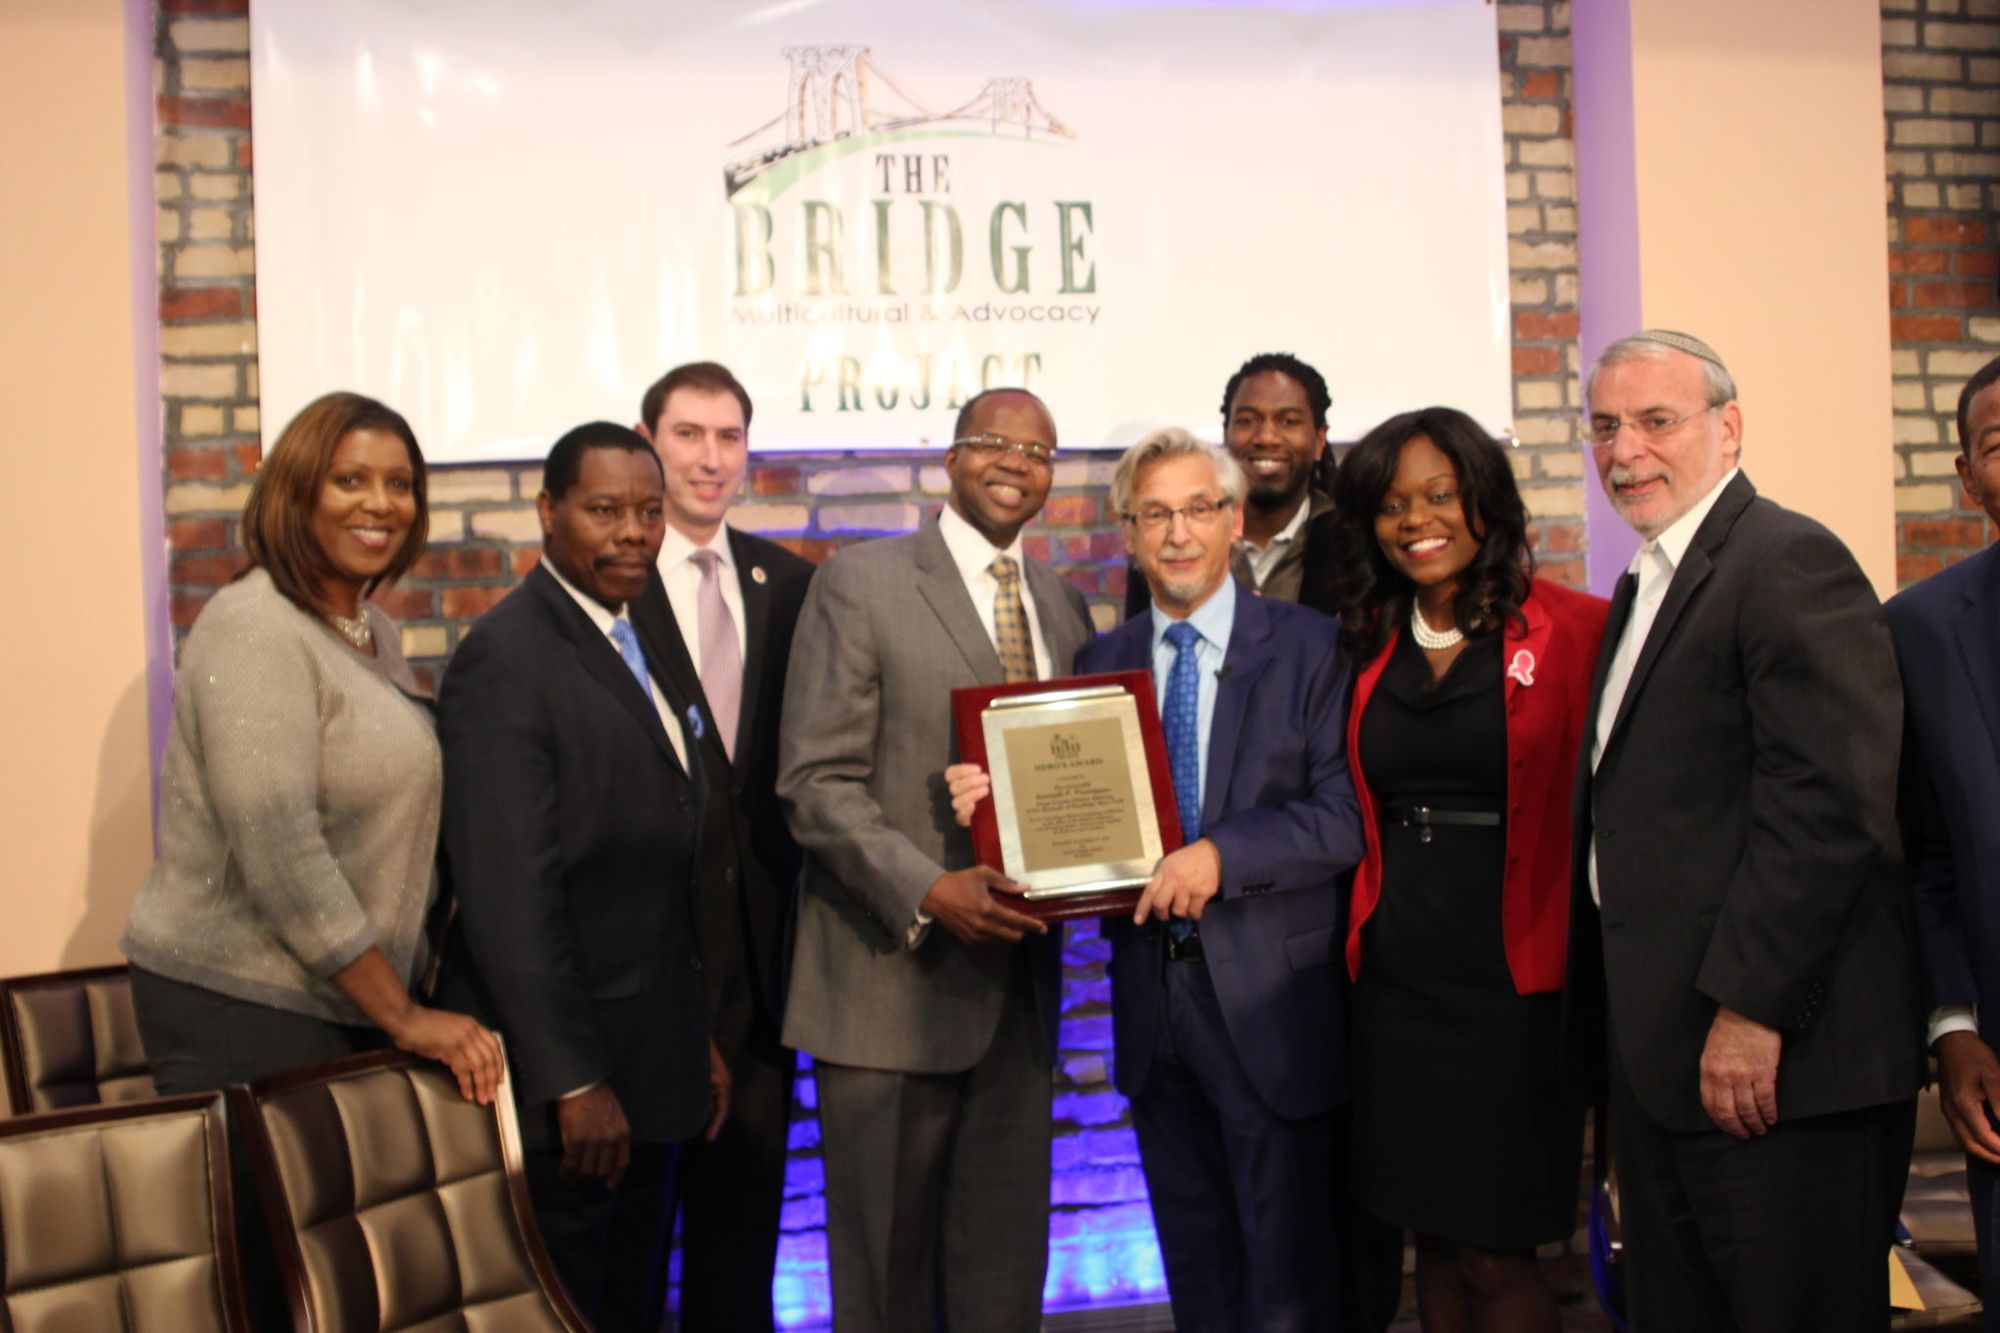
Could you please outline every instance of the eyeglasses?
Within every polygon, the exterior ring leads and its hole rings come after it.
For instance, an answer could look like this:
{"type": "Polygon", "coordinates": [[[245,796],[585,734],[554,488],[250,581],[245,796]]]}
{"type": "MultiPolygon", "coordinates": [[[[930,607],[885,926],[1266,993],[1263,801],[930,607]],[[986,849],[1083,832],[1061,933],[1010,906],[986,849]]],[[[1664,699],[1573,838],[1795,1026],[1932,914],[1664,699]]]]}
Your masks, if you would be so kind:
{"type": "Polygon", "coordinates": [[[1169,527],[1176,515],[1185,516],[1190,526],[1198,526],[1206,523],[1225,511],[1234,502],[1231,498],[1225,497],[1219,500],[1200,498],[1178,508],[1154,504],[1142,506],[1138,511],[1125,513],[1121,517],[1147,531],[1158,531],[1169,527]]]}
{"type": "Polygon", "coordinates": [[[1710,405],[1691,413],[1677,417],[1671,417],[1659,412],[1644,414],[1636,418],[1627,419],[1609,415],[1589,416],[1583,423],[1586,435],[1597,445],[1608,445],[1614,442],[1621,428],[1630,427],[1643,441],[1657,441],[1668,436],[1685,423],[1709,412],[1717,410],[1722,405],[1710,405]]]}
{"type": "Polygon", "coordinates": [[[1046,465],[1051,463],[1056,452],[1056,445],[1037,441],[1014,441],[998,434],[990,432],[953,441],[952,447],[971,450],[977,457],[988,462],[995,461],[1010,451],[1035,464],[1046,465]]]}

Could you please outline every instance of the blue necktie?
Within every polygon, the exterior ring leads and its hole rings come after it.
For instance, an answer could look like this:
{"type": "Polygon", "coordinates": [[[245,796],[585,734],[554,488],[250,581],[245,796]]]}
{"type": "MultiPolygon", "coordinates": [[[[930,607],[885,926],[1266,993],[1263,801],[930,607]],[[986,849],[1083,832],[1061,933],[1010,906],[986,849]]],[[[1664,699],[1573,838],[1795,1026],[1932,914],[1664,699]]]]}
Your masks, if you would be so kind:
{"type": "MultiPolygon", "coordinates": [[[[1164,636],[1177,652],[1168,677],[1162,720],[1184,843],[1190,844],[1200,837],[1201,821],[1198,645],[1202,639],[1198,630],[1184,621],[1168,626],[1164,636]]],[[[1185,939],[1195,928],[1191,919],[1170,919],[1167,930],[1176,939],[1185,939]]]]}
{"type": "Polygon", "coordinates": [[[623,619],[615,619],[609,633],[622,658],[636,679],[643,695],[649,703],[653,700],[647,661],[630,623],[623,619]]]}

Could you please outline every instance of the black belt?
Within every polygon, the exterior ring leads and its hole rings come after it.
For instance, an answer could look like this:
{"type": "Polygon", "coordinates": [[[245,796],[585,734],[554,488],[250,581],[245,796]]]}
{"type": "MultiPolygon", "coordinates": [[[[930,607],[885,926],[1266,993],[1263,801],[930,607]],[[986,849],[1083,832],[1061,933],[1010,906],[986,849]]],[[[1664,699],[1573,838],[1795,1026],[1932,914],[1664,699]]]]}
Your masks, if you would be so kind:
{"type": "Polygon", "coordinates": [[[1441,826],[1498,827],[1503,824],[1503,816],[1499,812],[1437,809],[1425,806],[1407,808],[1386,808],[1381,813],[1382,822],[1406,826],[1441,826]]]}
{"type": "Polygon", "coordinates": [[[1163,930],[1165,941],[1165,955],[1168,961],[1172,962],[1204,960],[1205,956],[1201,938],[1197,930],[1178,940],[1171,932],[1163,930]]]}
{"type": "Polygon", "coordinates": [[[1382,823],[1421,828],[1420,841],[1427,844],[1433,840],[1433,827],[1446,826],[1475,827],[1500,827],[1504,821],[1500,813],[1488,811],[1446,810],[1423,806],[1408,808],[1382,810],[1382,823]]]}

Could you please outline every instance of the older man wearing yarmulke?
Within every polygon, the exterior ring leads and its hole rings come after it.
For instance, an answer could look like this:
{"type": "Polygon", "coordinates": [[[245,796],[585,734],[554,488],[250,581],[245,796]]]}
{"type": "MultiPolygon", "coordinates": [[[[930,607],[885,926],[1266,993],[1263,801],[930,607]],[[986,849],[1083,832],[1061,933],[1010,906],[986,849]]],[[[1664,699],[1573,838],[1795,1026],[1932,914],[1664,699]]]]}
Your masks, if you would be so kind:
{"type": "Polygon", "coordinates": [[[1644,541],[1616,592],[1603,642],[1574,793],[1575,847],[1566,1032],[1571,1069],[1608,1093],[1634,1333],[1883,1330],[1888,1319],[1886,1261],[1909,1157],[1923,1046],[1895,809],[1903,698],[1886,620],[1871,588],[1842,542],[1817,523],[1760,497],[1739,467],[1744,421],[1731,376],[1713,347],[1686,334],[1648,329],[1607,347],[1587,378],[1587,435],[1607,498],[1644,541]]]}

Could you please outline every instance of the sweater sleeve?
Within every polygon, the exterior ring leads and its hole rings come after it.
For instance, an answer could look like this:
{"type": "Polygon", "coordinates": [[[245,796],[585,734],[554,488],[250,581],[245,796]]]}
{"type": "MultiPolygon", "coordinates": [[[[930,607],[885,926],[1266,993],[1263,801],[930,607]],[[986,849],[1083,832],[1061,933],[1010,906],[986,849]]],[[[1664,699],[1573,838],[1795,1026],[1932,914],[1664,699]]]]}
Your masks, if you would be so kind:
{"type": "Polygon", "coordinates": [[[280,608],[251,604],[188,642],[179,688],[189,691],[205,786],[218,823],[241,872],[253,909],[305,968],[323,978],[346,967],[375,943],[374,932],[353,888],[337,864],[323,832],[319,784],[323,683],[311,650],[280,608]]]}

